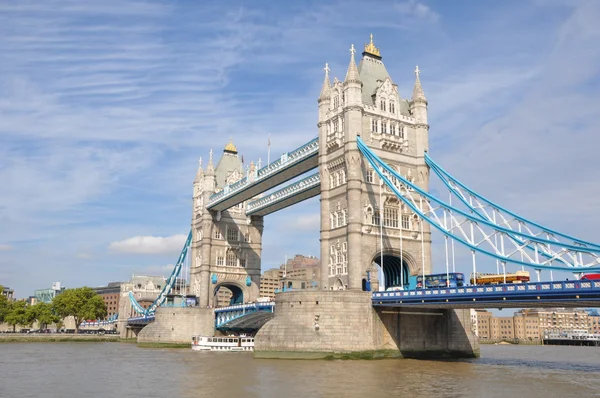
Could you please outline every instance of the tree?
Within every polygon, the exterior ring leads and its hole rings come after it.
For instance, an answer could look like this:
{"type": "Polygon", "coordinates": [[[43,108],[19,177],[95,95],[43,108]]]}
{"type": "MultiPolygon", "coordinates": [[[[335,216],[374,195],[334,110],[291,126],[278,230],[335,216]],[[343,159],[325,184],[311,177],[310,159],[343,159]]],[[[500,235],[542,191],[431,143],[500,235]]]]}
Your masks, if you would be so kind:
{"type": "Polygon", "coordinates": [[[27,303],[23,301],[18,301],[10,303],[8,312],[5,317],[5,322],[12,326],[15,333],[17,325],[27,326],[32,324],[34,319],[31,318],[31,313],[27,307],[27,303]]]}
{"type": "Polygon", "coordinates": [[[56,323],[60,320],[60,316],[56,315],[53,309],[51,304],[43,302],[38,303],[28,308],[31,312],[31,317],[37,321],[40,329],[45,329],[48,324],[56,323]]]}
{"type": "Polygon", "coordinates": [[[94,290],[88,287],[80,287],[82,288],[68,289],[56,296],[53,300],[52,305],[55,314],[63,318],[70,316],[74,317],[76,328],[76,333],[78,333],[81,322],[87,319],[94,320],[106,317],[107,311],[104,301],[101,296],[97,294],[94,290]]]}
{"type": "Polygon", "coordinates": [[[4,289],[2,285],[0,285],[0,323],[3,323],[6,315],[7,315],[9,308],[9,302],[7,297],[2,294],[3,290],[4,289]]]}

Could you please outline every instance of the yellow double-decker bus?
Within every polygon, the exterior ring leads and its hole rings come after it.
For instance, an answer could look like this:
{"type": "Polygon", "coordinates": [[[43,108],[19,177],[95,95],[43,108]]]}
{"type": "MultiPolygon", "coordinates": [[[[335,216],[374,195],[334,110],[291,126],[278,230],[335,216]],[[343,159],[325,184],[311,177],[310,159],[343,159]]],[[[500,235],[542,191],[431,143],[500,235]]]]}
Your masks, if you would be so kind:
{"type": "Polygon", "coordinates": [[[526,283],[530,281],[530,276],[528,271],[518,271],[514,273],[501,274],[481,273],[471,274],[470,285],[488,285],[493,284],[516,283],[526,283]]]}

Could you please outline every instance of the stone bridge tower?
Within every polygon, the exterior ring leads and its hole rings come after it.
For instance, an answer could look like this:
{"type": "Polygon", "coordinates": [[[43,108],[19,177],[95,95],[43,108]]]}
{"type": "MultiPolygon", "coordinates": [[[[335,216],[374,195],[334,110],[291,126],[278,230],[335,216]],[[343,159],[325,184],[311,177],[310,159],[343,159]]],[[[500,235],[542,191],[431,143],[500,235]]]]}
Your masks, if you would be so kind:
{"type": "MultiPolygon", "coordinates": [[[[242,203],[222,212],[211,211],[205,208],[212,194],[241,179],[246,175],[235,145],[231,142],[226,146],[216,167],[214,167],[212,149],[206,170],[203,169],[201,159],[193,185],[193,202],[192,223],[193,235],[191,248],[190,291],[199,298],[200,307],[216,306],[217,293],[220,288],[228,288],[232,293],[231,303],[252,301],[259,297],[263,219],[259,216],[246,216],[246,202],[242,203]]],[[[255,166],[252,162],[248,168],[252,172],[255,166]]]]}
{"type": "Polygon", "coordinates": [[[325,77],[318,101],[319,163],[321,179],[321,287],[327,290],[364,289],[368,278],[374,290],[378,289],[377,275],[383,262],[384,288],[406,284],[409,276],[431,271],[431,239],[429,225],[422,221],[397,199],[391,190],[381,187],[379,178],[358,150],[356,137],[360,136],[375,153],[397,171],[423,189],[428,190],[429,172],[424,160],[424,153],[428,151],[427,101],[421,86],[418,67],[411,100],[401,98],[398,88],[388,73],[371,34],[371,41],[364,48],[358,67],[354,60],[355,49],[352,45],[350,61],[343,83],[335,78],[332,85],[329,76],[329,67],[325,66],[325,77]],[[379,239],[382,226],[383,248],[379,239]]]}

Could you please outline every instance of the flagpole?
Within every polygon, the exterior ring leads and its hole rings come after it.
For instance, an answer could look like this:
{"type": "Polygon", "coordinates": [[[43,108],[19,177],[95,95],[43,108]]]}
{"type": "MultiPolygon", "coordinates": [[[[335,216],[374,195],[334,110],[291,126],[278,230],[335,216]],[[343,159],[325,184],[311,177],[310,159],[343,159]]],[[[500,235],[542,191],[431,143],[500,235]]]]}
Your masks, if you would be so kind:
{"type": "Polygon", "coordinates": [[[268,140],[268,148],[267,165],[271,164],[270,163],[270,145],[271,147],[270,139],[270,135],[269,133],[268,140]]]}

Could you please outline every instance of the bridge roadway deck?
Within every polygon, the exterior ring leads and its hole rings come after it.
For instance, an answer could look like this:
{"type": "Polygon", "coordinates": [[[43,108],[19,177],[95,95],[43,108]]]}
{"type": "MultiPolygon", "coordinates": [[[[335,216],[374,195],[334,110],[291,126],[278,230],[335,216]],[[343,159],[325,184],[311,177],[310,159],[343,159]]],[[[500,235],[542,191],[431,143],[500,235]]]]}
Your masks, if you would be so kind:
{"type": "Polygon", "coordinates": [[[378,292],[373,293],[373,307],[408,307],[431,308],[530,308],[547,307],[594,307],[600,305],[600,281],[559,281],[557,282],[540,282],[534,283],[476,286],[472,286],[456,288],[441,288],[410,291],[400,291],[378,292]]]}
{"type": "Polygon", "coordinates": [[[299,181],[297,181],[283,188],[264,197],[248,203],[247,215],[253,215],[264,216],[311,198],[320,194],[320,178],[319,173],[315,173],[299,181]]]}
{"type": "Polygon", "coordinates": [[[239,181],[228,186],[211,196],[207,208],[214,211],[223,211],[295,178],[309,171],[318,167],[318,140],[315,139],[291,152],[284,154],[281,158],[262,168],[257,171],[255,179],[251,181],[247,176],[239,181]]]}

